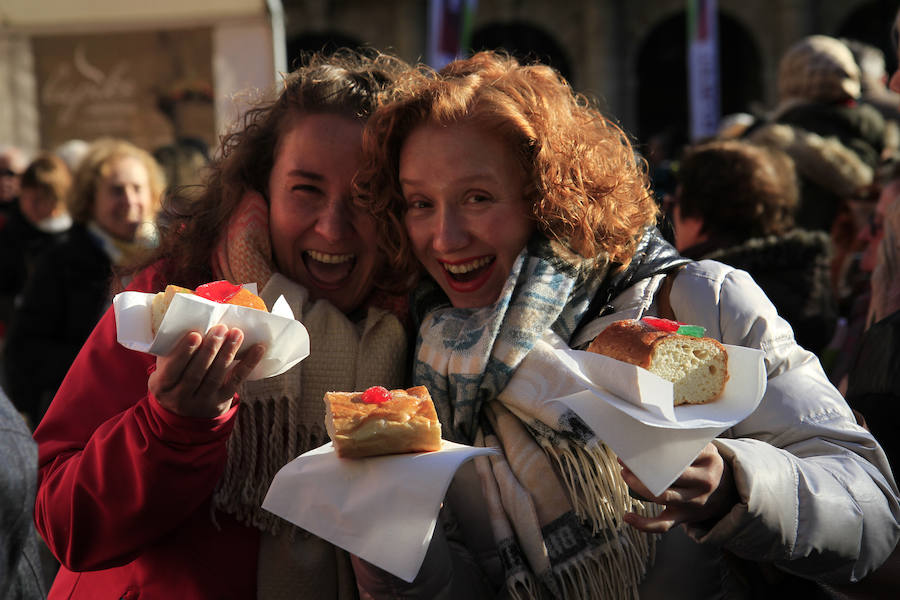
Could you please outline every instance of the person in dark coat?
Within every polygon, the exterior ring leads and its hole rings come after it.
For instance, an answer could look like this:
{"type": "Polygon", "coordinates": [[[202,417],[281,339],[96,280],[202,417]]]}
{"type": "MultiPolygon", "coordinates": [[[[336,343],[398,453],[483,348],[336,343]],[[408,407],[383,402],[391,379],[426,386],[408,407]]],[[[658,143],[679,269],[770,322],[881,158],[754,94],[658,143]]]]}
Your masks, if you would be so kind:
{"type": "Polygon", "coordinates": [[[12,314],[16,298],[23,288],[37,256],[70,227],[72,222],[66,210],[66,199],[71,183],[71,176],[67,166],[62,160],[51,154],[40,154],[30,163],[18,179],[17,201],[8,203],[8,208],[0,222],[0,322],[7,324],[12,314]]]}
{"type": "Polygon", "coordinates": [[[837,307],[831,290],[829,272],[830,240],[825,232],[809,231],[794,227],[794,215],[799,197],[793,161],[784,152],[739,141],[717,141],[689,148],[680,164],[679,181],[673,212],[677,248],[685,256],[696,260],[713,259],[748,272],[776,306],[780,315],[790,323],[800,345],[819,354],[832,336],[837,317],[837,307]]]}
{"type": "Polygon", "coordinates": [[[160,167],[149,153],[125,141],[105,139],[94,143],[77,170],[69,207],[74,224],[64,237],[40,256],[25,286],[12,316],[4,351],[4,363],[10,395],[19,410],[26,414],[32,427],[36,427],[72,362],[93,328],[110,304],[113,267],[133,261],[153,245],[154,220],[165,184],[160,167]]]}
{"type": "Polygon", "coordinates": [[[7,600],[38,600],[46,597],[47,588],[43,575],[40,556],[40,540],[34,526],[33,517],[37,480],[37,448],[23,419],[0,387],[0,598],[7,600]]]}

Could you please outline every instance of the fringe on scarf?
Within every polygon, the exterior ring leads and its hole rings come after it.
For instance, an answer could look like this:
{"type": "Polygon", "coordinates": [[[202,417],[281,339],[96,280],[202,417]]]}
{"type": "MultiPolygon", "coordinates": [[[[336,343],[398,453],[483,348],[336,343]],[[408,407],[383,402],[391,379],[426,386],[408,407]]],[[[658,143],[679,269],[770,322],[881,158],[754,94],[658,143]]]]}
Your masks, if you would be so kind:
{"type": "MultiPolygon", "coordinates": [[[[617,556],[605,553],[598,548],[588,554],[581,555],[553,568],[553,572],[542,577],[543,587],[549,590],[554,597],[576,600],[595,599],[630,599],[635,600],[639,599],[638,586],[643,576],[644,567],[633,562],[622,563],[617,556]],[[623,571],[622,566],[631,567],[623,571]]],[[[534,575],[529,571],[522,571],[507,577],[506,584],[510,597],[516,600],[536,600],[544,597],[534,575]]]]}
{"type": "Polygon", "coordinates": [[[516,574],[507,580],[507,588],[511,597],[515,600],[527,600],[539,598],[539,589],[531,572],[521,572],[516,574]]]}
{"type": "Polygon", "coordinates": [[[317,428],[301,424],[298,416],[302,399],[284,397],[263,402],[244,402],[239,411],[236,424],[228,443],[228,455],[224,472],[214,495],[213,502],[215,508],[232,515],[245,524],[276,535],[285,527],[300,531],[288,522],[265,510],[261,506],[272,480],[279,469],[305,451],[320,446],[328,441],[324,426],[317,428]]]}
{"type": "Polygon", "coordinates": [[[655,543],[658,536],[644,533],[625,524],[623,517],[626,512],[634,512],[643,516],[656,516],[662,508],[654,503],[640,501],[630,496],[627,486],[620,476],[616,455],[602,443],[591,448],[569,443],[561,443],[558,437],[554,444],[542,436],[538,436],[542,449],[555,461],[572,502],[576,517],[591,528],[591,534],[605,538],[605,543],[553,567],[555,578],[561,588],[561,597],[566,598],[637,598],[637,588],[655,558],[655,543]]]}

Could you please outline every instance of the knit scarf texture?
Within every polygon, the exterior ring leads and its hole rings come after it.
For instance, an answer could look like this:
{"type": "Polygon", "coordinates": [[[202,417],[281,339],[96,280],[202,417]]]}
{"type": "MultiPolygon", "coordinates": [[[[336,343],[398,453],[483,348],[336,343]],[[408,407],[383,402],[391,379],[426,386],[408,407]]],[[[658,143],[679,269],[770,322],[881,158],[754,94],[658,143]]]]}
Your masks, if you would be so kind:
{"type": "Polygon", "coordinates": [[[494,305],[476,309],[453,309],[433,280],[425,281],[414,294],[413,308],[422,319],[414,367],[415,384],[428,386],[444,429],[444,436],[463,443],[499,448],[500,455],[475,459],[489,511],[494,538],[503,563],[508,591],[513,598],[633,598],[652,557],[654,539],[623,523],[624,512],[655,514],[659,507],[646,505],[630,497],[613,453],[597,440],[579,417],[559,403],[547,404],[542,397],[506,392],[518,368],[540,340],[549,335],[569,340],[603,282],[608,270],[605,258],[584,259],[537,234],[520,254],[494,305]]]}
{"type": "Polygon", "coordinates": [[[130,241],[121,240],[111,235],[93,220],[86,223],[86,228],[113,265],[123,265],[133,262],[135,258],[155,247],[158,242],[156,228],[152,223],[142,223],[137,230],[134,240],[130,241]]]}
{"type": "Polygon", "coordinates": [[[230,220],[213,255],[214,276],[237,283],[256,282],[268,307],[280,296],[284,296],[297,319],[303,322],[310,336],[310,356],[280,376],[244,383],[239,393],[240,405],[235,426],[229,439],[225,469],[213,497],[214,507],[263,532],[259,555],[258,598],[351,598],[357,594],[347,554],[260,507],[276,471],[299,455],[330,441],[324,426],[324,392],[333,390],[354,391],[378,384],[392,389],[403,385],[407,358],[407,335],[397,315],[382,306],[397,307],[379,294],[373,294],[361,320],[355,323],[326,300],[311,301],[305,289],[274,270],[268,224],[268,207],[260,194],[248,193],[230,220]]]}

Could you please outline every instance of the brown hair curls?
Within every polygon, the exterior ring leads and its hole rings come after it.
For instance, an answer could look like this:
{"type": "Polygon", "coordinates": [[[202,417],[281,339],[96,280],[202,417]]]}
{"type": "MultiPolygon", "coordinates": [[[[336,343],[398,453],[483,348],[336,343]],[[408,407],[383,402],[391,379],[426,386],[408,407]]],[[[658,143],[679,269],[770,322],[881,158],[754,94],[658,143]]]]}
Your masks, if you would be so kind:
{"type": "Polygon", "coordinates": [[[164,259],[159,280],[194,286],[211,278],[211,256],[218,238],[246,192],[255,190],[268,200],[268,181],[282,137],[290,119],[303,114],[335,114],[366,120],[375,107],[376,99],[401,72],[409,68],[404,62],[394,57],[374,52],[364,53],[342,49],[331,55],[316,54],[310,57],[306,64],[285,76],[281,90],[258,100],[242,117],[231,132],[223,137],[219,151],[207,168],[204,185],[178,189],[166,202],[159,220],[161,243],[159,250],[145,265],[164,259]]]}
{"type": "Polygon", "coordinates": [[[586,258],[604,255],[612,261],[627,265],[644,228],[655,223],[657,208],[649,189],[645,162],[636,156],[628,136],[582,94],[576,94],[558,73],[544,64],[521,65],[513,58],[497,52],[480,52],[468,59],[457,60],[437,73],[425,66],[409,72],[396,83],[390,95],[369,120],[364,137],[364,164],[356,181],[357,201],[377,216],[380,242],[394,269],[409,275],[419,271],[403,223],[406,207],[399,182],[399,155],[405,140],[416,127],[431,122],[446,126],[461,122],[474,123],[502,137],[518,156],[530,182],[525,193],[539,231],[586,258]]]}

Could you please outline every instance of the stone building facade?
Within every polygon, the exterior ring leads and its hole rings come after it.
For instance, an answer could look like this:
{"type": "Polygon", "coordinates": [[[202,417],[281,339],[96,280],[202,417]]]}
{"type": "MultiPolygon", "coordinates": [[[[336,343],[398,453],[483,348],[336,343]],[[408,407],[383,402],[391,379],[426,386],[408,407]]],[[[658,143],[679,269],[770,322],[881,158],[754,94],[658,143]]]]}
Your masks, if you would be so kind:
{"type": "MultiPolygon", "coordinates": [[[[472,43],[477,48],[502,46],[550,62],[568,77],[577,90],[593,96],[632,133],[645,140],[668,126],[682,124],[687,117],[685,50],[687,0],[479,0],[474,17],[472,43]]],[[[809,34],[817,33],[861,39],[888,50],[888,64],[895,62],[890,49],[890,31],[900,0],[718,0],[723,113],[767,110],[774,102],[778,59],[791,44],[809,34]]],[[[421,0],[283,0],[289,61],[300,49],[311,50],[327,42],[333,45],[360,44],[391,50],[408,61],[420,60],[425,56],[428,2],[421,0]]]]}

